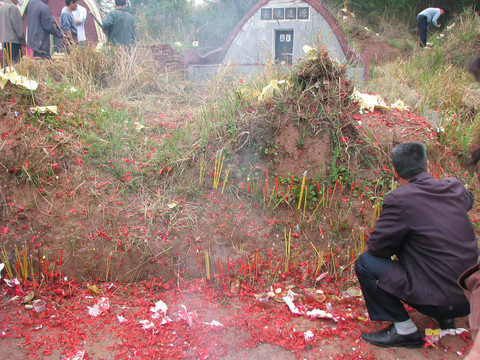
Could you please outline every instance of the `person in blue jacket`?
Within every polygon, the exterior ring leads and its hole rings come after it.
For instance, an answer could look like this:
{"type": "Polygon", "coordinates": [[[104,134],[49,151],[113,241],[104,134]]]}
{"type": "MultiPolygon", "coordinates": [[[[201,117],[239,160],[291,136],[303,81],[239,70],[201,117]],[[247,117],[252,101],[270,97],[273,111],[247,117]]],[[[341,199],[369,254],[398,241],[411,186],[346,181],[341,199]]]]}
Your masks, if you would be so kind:
{"type": "Polygon", "coordinates": [[[445,14],[449,12],[448,8],[444,7],[430,7],[420,12],[417,16],[417,23],[419,31],[420,37],[420,47],[427,47],[427,33],[429,25],[431,24],[436,27],[442,26],[437,21],[440,16],[445,14]]]}
{"type": "Polygon", "coordinates": [[[77,0],[65,0],[66,5],[62,10],[60,19],[62,31],[66,34],[66,39],[63,44],[63,50],[69,53],[69,48],[72,44],[76,42],[77,38],[77,29],[75,20],[72,12],[76,10],[77,6],[77,0]]]}

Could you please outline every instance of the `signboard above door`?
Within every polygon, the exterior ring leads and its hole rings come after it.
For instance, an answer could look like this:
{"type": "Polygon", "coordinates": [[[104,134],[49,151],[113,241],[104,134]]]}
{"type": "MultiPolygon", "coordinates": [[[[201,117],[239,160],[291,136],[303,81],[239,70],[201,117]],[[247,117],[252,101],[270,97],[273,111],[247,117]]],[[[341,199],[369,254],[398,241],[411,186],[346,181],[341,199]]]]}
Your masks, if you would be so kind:
{"type": "Polygon", "coordinates": [[[260,16],[261,20],[271,21],[284,20],[309,20],[309,7],[288,7],[286,8],[261,8],[260,16]]]}

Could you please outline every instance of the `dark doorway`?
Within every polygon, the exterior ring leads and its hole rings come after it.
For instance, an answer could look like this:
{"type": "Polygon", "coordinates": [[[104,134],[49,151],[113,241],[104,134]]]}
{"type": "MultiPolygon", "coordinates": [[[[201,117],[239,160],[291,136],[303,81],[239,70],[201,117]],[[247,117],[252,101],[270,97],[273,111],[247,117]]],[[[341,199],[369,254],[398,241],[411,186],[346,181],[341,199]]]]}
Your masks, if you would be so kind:
{"type": "Polygon", "coordinates": [[[293,56],[293,30],[277,30],[275,37],[275,59],[280,62],[285,62],[288,64],[292,64],[293,56]]]}

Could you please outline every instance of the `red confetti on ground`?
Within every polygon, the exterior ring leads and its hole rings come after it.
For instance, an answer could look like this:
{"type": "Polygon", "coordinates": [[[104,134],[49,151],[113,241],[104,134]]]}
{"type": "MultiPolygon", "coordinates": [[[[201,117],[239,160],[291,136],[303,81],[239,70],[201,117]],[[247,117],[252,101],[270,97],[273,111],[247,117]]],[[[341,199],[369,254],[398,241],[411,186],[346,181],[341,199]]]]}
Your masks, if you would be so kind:
{"type": "MultiPolygon", "coordinates": [[[[365,314],[366,310],[361,297],[343,295],[341,290],[352,284],[352,278],[336,279],[332,277],[323,278],[316,288],[323,290],[325,295],[314,301],[306,296],[305,289],[301,286],[293,287],[293,291],[300,295],[295,298],[295,305],[305,311],[319,309],[331,313],[333,318],[314,319],[306,316],[293,314],[281,299],[286,293],[285,287],[292,287],[290,276],[286,283],[277,283],[272,286],[252,284],[248,282],[240,282],[240,289],[236,295],[230,291],[230,281],[198,280],[180,284],[176,287],[158,280],[133,284],[105,283],[92,289],[75,281],[51,282],[38,292],[24,284],[24,295],[34,291],[36,298],[47,301],[46,311],[38,313],[22,304],[23,297],[14,299],[14,290],[2,283],[1,288],[4,308],[1,314],[0,350],[19,348],[14,358],[45,359],[58,359],[78,350],[85,351],[85,359],[124,359],[134,357],[142,359],[229,359],[249,357],[248,352],[269,343],[280,358],[320,359],[388,359],[383,355],[375,354],[376,348],[360,340],[360,331],[373,331],[376,325],[366,321],[365,314]],[[92,307],[105,297],[109,299],[110,308],[95,317],[88,314],[88,307],[92,307]],[[275,289],[280,292],[265,302],[260,301],[253,295],[270,291],[275,295],[275,289]],[[154,308],[159,300],[169,308],[164,312],[154,308]]],[[[458,337],[465,349],[472,340],[458,337]]],[[[428,351],[441,352],[446,349],[429,349],[428,351]]]]}

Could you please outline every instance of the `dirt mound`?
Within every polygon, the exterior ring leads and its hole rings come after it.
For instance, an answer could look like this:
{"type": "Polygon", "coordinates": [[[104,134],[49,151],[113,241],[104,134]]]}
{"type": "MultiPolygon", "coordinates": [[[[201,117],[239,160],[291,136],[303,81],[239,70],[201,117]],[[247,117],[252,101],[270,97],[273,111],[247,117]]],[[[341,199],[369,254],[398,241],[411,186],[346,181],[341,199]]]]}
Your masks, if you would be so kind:
{"type": "MultiPolygon", "coordinates": [[[[400,142],[415,140],[435,141],[435,133],[425,120],[408,112],[378,110],[356,115],[356,103],[351,99],[352,85],[343,78],[344,69],[331,62],[326,52],[319,50],[293,74],[288,88],[280,95],[246,113],[255,118],[246,132],[252,135],[249,143],[235,154],[238,167],[234,167],[226,188],[212,192],[215,170],[209,171],[205,179],[203,196],[186,199],[179,197],[165,198],[153,188],[144,193],[129,193],[134,172],[139,172],[150,181],[158,179],[169,181],[173,171],[167,167],[144,172],[142,162],[149,163],[149,153],[142,159],[105,159],[122,163],[124,173],[116,176],[104,170],[105,164],[91,165],[92,147],[65,129],[82,107],[92,112],[99,107],[92,98],[83,102],[72,101],[62,107],[58,114],[32,115],[29,108],[36,102],[48,102],[49,90],[42,85],[33,98],[7,84],[1,112],[0,132],[3,139],[1,189],[3,228],[2,239],[14,263],[15,250],[27,244],[34,272],[41,273],[45,257],[53,270],[80,279],[105,279],[125,281],[145,280],[152,276],[180,279],[205,276],[206,251],[213,265],[246,261],[259,250],[264,254],[283,250],[282,227],[292,228],[300,238],[311,239],[319,249],[336,241],[318,233],[334,234],[343,252],[347,251],[352,231],[358,234],[372,211],[353,190],[368,181],[372,192],[383,190],[388,175],[390,149],[400,142]],[[298,204],[304,173],[305,191],[304,209],[292,215],[291,210],[298,204]],[[337,199],[351,197],[350,208],[337,212],[343,207],[337,199]],[[332,218],[317,218],[316,210],[337,215],[332,218]],[[254,153],[260,153],[255,163],[250,163],[254,153]]],[[[165,114],[151,114],[149,118],[152,134],[161,134],[175,126],[183,126],[181,121],[165,118],[165,114]]],[[[298,241],[298,262],[304,261],[312,249],[310,242],[298,241]]],[[[95,121],[82,121],[77,124],[90,132],[99,131],[95,121]]],[[[113,107],[124,108],[122,104],[111,103],[113,107]]],[[[102,133],[100,141],[110,136],[102,133]]],[[[199,176],[193,168],[192,176],[199,176]]]]}
{"type": "MultiPolygon", "coordinates": [[[[238,135],[227,146],[216,139],[200,149],[182,143],[182,130],[194,122],[189,115],[150,113],[143,125],[124,104],[65,95],[57,113],[33,114],[29,107],[58,100],[58,93],[42,85],[34,95],[7,85],[1,99],[2,171],[0,181],[2,261],[11,264],[9,278],[17,277],[21,284],[0,284],[5,310],[2,314],[2,349],[10,357],[19,357],[11,350],[19,344],[22,357],[52,359],[81,347],[93,358],[126,358],[130,356],[177,359],[236,358],[267,358],[266,352],[275,351],[281,358],[337,358],[392,359],[408,352],[372,348],[359,341],[359,332],[375,326],[365,322],[365,306],[358,297],[344,296],[344,292],[356,285],[352,266],[374,224],[381,200],[393,181],[388,155],[395,144],[406,141],[426,141],[435,152],[438,134],[426,120],[407,111],[389,110],[382,107],[360,114],[358,104],[352,98],[352,85],[343,78],[344,70],[331,62],[321,48],[264,102],[247,104],[239,110],[238,135]],[[287,288],[300,294],[295,303],[304,311],[316,308],[332,314],[332,318],[313,321],[291,313],[282,296],[287,288]],[[182,146],[178,149],[200,153],[190,161],[154,159],[155,146],[182,146]],[[35,313],[20,303],[31,292],[48,302],[46,313],[35,313]],[[110,311],[95,318],[88,314],[87,306],[94,307],[101,297],[109,297],[110,311]],[[152,319],[152,309],[160,299],[171,306],[171,323],[164,314],[152,319]],[[326,296],[312,302],[307,289],[322,290],[326,296]],[[143,129],[148,128],[129,144],[126,135],[143,129]],[[253,295],[273,293],[265,305],[253,295]],[[112,142],[116,145],[111,152],[100,145],[112,142]],[[229,158],[224,168],[221,153],[229,158]],[[240,120],[249,117],[244,129],[240,120]],[[109,126],[100,125],[114,117],[109,126]]],[[[467,335],[444,338],[437,349],[415,350],[418,356],[454,358],[471,343],[467,335]]],[[[423,329],[430,320],[417,315],[423,329]]]]}
{"type": "Polygon", "coordinates": [[[376,64],[382,64],[396,60],[397,57],[404,56],[401,51],[401,50],[389,44],[387,39],[382,38],[380,35],[364,27],[355,27],[351,33],[352,38],[355,45],[358,49],[360,53],[364,52],[370,59],[370,61],[376,64]]]}

